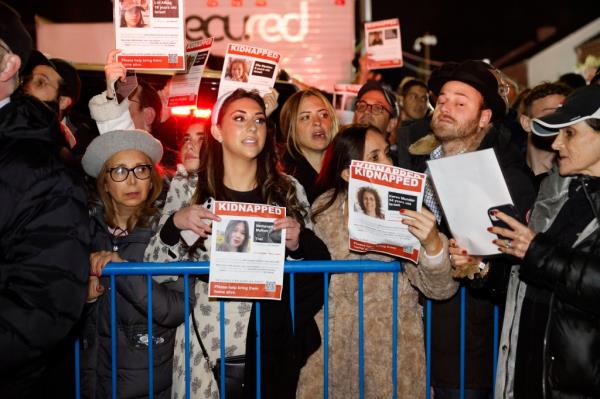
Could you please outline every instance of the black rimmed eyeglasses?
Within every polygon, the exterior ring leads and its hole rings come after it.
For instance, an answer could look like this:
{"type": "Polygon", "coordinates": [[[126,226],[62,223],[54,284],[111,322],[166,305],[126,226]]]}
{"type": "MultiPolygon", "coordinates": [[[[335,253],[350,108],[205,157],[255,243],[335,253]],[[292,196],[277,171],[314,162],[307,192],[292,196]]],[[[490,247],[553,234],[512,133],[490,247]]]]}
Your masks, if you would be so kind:
{"type": "Polygon", "coordinates": [[[362,112],[360,113],[365,112],[369,110],[371,114],[376,115],[382,114],[385,111],[389,113],[391,115],[392,113],[386,107],[381,104],[375,103],[377,104],[369,104],[366,102],[361,100],[356,103],[355,107],[355,111],[362,112]]]}
{"type": "Polygon", "coordinates": [[[132,168],[128,168],[124,166],[119,166],[111,168],[106,171],[114,182],[120,182],[125,181],[128,177],[130,172],[133,172],[134,177],[139,180],[146,180],[151,177],[151,173],[153,166],[149,164],[141,164],[143,165],[138,165],[132,168]]]}

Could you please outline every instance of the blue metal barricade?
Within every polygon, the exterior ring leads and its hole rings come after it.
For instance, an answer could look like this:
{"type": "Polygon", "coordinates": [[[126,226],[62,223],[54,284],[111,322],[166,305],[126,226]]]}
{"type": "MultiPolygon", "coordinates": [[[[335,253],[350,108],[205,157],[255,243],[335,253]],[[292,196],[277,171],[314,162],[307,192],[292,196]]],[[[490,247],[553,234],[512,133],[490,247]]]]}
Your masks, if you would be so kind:
{"type": "MultiPolygon", "coordinates": [[[[359,385],[360,399],[364,398],[364,347],[363,304],[363,273],[380,272],[393,272],[392,310],[393,319],[392,326],[392,346],[391,351],[393,392],[396,399],[398,366],[397,362],[397,336],[399,327],[397,322],[398,300],[398,273],[403,271],[401,262],[362,261],[294,261],[285,263],[285,272],[290,274],[290,296],[292,319],[294,321],[294,274],[299,273],[322,273],[324,281],[324,317],[323,344],[324,348],[323,365],[323,398],[328,398],[329,369],[328,371],[329,347],[329,278],[332,273],[358,273],[358,293],[359,375],[359,385]]],[[[117,399],[117,360],[116,321],[115,278],[120,275],[142,275],[147,277],[148,291],[148,326],[149,398],[153,397],[153,381],[152,294],[152,277],[160,275],[179,275],[184,277],[185,314],[189,315],[191,311],[188,301],[189,295],[189,276],[208,274],[209,266],[207,262],[135,263],[111,263],[104,268],[103,275],[110,277],[112,380],[112,398],[117,399]]],[[[430,399],[431,383],[431,301],[427,300],[425,305],[426,389],[426,398],[430,399]]],[[[464,397],[464,379],[465,319],[466,311],[465,290],[463,286],[460,293],[461,299],[460,346],[461,350],[460,367],[460,385],[461,399],[464,397]]],[[[185,317],[184,352],[185,366],[186,398],[191,398],[190,379],[190,332],[189,317],[185,317]]],[[[256,397],[261,398],[260,317],[260,302],[255,305],[256,315],[256,368],[257,372],[256,397]]],[[[79,342],[76,342],[75,350],[76,378],[76,399],[80,398],[79,342]]],[[[497,306],[494,311],[494,374],[496,369],[498,337],[498,311],[497,306]]],[[[225,362],[220,362],[221,398],[225,399],[225,362]]],[[[224,301],[220,301],[220,336],[225,337],[224,301]]],[[[225,338],[220,340],[220,357],[225,359],[225,338]]]]}

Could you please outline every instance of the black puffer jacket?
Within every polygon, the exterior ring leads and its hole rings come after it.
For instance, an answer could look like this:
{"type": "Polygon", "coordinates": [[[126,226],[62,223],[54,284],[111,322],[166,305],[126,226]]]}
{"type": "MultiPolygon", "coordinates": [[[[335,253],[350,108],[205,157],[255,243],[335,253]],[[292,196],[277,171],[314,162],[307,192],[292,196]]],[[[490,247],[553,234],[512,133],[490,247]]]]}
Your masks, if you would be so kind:
{"type": "MultiPolygon", "coordinates": [[[[142,398],[148,395],[147,277],[143,276],[120,276],[116,278],[117,318],[117,389],[119,398],[142,398]]],[[[103,277],[100,283],[108,290],[95,302],[86,306],[82,344],[82,397],[93,398],[111,398],[111,348],[110,315],[110,282],[108,277],[103,277]]],[[[172,383],[172,366],[175,332],[177,326],[184,322],[184,307],[183,278],[176,282],[158,283],[153,280],[153,326],[154,398],[170,398],[170,390],[172,383]]],[[[92,251],[111,251],[116,249],[123,260],[134,262],[142,262],[144,251],[153,233],[151,228],[136,227],[134,231],[125,236],[115,237],[109,233],[101,209],[97,208],[92,212],[92,251]]],[[[190,283],[190,293],[193,293],[193,287],[190,283]]]]}
{"type": "Polygon", "coordinates": [[[85,301],[89,264],[89,246],[88,217],[85,201],[85,192],[71,173],[59,159],[58,152],[64,141],[55,115],[42,103],[30,97],[14,97],[11,102],[0,109],[0,398],[38,396],[48,388],[45,378],[49,363],[56,360],[51,351],[63,342],[80,317],[85,301]]]}
{"type": "MultiPolygon", "coordinates": [[[[600,301],[600,235],[599,222],[596,218],[584,229],[574,247],[568,250],[561,248],[544,233],[538,234],[531,243],[521,267],[521,277],[547,288],[552,292],[549,317],[545,335],[544,368],[544,389],[546,398],[600,398],[600,309],[598,305],[600,301]]],[[[590,193],[590,198],[597,215],[600,208],[600,191],[590,193]]]]}

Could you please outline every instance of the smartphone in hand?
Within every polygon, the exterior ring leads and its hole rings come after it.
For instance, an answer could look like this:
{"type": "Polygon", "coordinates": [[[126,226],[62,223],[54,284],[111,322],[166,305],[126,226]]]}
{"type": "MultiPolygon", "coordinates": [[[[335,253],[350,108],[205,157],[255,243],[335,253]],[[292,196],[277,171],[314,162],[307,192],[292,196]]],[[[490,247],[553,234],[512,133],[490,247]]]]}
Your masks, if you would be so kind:
{"type": "MultiPolygon", "coordinates": [[[[521,218],[513,204],[506,204],[502,205],[496,206],[488,208],[488,216],[490,219],[493,226],[498,227],[510,229],[510,228],[507,224],[492,213],[495,209],[496,210],[500,211],[508,215],[519,221],[521,218]]],[[[498,238],[506,238],[500,236],[498,238]]]]}

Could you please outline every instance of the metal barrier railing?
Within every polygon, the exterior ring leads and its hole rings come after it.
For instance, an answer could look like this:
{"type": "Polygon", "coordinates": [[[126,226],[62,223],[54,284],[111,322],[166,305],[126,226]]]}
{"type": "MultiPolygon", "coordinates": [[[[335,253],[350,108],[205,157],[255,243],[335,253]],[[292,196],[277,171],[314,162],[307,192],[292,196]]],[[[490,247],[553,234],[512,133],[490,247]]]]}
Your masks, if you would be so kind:
{"type": "MultiPolygon", "coordinates": [[[[363,273],[380,272],[393,272],[392,310],[393,319],[392,326],[392,346],[391,350],[393,398],[397,398],[397,345],[398,323],[397,319],[398,301],[398,273],[403,272],[401,262],[387,262],[367,260],[348,260],[346,261],[297,261],[285,262],[284,272],[290,275],[290,301],[293,329],[294,327],[294,274],[299,273],[323,273],[324,286],[323,377],[323,398],[328,399],[329,353],[329,321],[329,277],[331,273],[358,273],[359,394],[364,399],[364,372],[363,273]]],[[[209,274],[209,262],[130,263],[109,263],[103,270],[103,276],[110,277],[111,353],[112,398],[117,399],[117,361],[115,280],[118,275],[141,275],[147,277],[148,289],[148,369],[149,399],[153,399],[153,383],[152,290],[152,277],[162,275],[178,275],[183,277],[184,285],[185,309],[184,360],[185,364],[186,398],[190,398],[190,331],[189,285],[188,280],[189,276],[209,274]]],[[[431,301],[427,299],[425,312],[426,386],[426,398],[430,399],[431,381],[431,301]]],[[[460,398],[464,399],[465,339],[466,291],[461,286],[460,352],[460,398]]],[[[261,398],[260,317],[260,302],[256,302],[256,397],[261,398]]],[[[220,300],[220,357],[225,359],[225,329],[224,302],[220,300]]],[[[76,399],[80,398],[80,377],[79,340],[75,344],[75,367],[76,399]]],[[[498,341],[498,310],[497,305],[494,310],[494,344],[493,355],[495,376],[498,341]]],[[[220,397],[225,399],[225,362],[220,362],[220,397]]]]}

